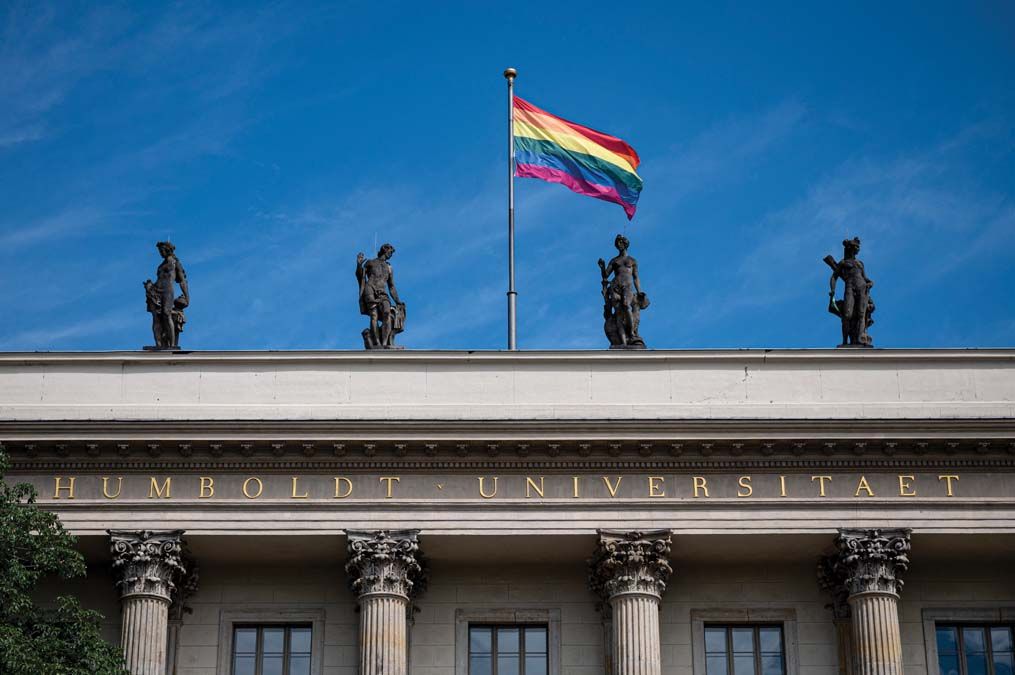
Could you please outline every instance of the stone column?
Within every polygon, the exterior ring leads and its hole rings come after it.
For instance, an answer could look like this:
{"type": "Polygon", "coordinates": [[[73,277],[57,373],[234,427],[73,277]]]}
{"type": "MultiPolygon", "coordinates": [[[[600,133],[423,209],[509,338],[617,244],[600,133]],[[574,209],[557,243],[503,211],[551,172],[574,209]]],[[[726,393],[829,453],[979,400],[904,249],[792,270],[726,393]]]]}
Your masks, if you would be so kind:
{"type": "Polygon", "coordinates": [[[348,575],[350,588],[358,597],[360,616],[360,675],[408,675],[408,627],[413,601],[425,588],[425,576],[418,538],[418,530],[403,531],[347,532],[349,558],[345,568],[348,575]]]}
{"type": "Polygon", "coordinates": [[[605,604],[601,608],[605,620],[612,624],[611,639],[605,650],[611,660],[606,669],[613,675],[662,675],[660,633],[659,604],[672,570],[668,560],[671,543],[670,532],[666,530],[647,532],[623,532],[600,530],[597,548],[589,562],[591,590],[599,596],[605,604]]]}
{"type": "Polygon", "coordinates": [[[122,601],[122,633],[121,642],[128,671],[133,675],[165,675],[167,667],[168,614],[176,589],[176,583],[185,571],[182,561],[182,530],[160,532],[142,531],[109,531],[114,571],[122,601]]]}
{"type": "Polygon", "coordinates": [[[910,529],[875,530],[841,529],[836,540],[837,552],[830,564],[831,579],[837,579],[846,596],[851,618],[852,666],[854,675],[904,675],[898,611],[898,602],[903,582],[900,575],[909,567],[910,529]]]}
{"type": "Polygon", "coordinates": [[[836,637],[839,675],[854,675],[853,656],[852,623],[851,611],[848,601],[848,591],[845,585],[845,580],[841,578],[835,566],[836,556],[825,556],[819,559],[817,572],[819,585],[832,596],[832,603],[826,606],[832,613],[836,637]]]}

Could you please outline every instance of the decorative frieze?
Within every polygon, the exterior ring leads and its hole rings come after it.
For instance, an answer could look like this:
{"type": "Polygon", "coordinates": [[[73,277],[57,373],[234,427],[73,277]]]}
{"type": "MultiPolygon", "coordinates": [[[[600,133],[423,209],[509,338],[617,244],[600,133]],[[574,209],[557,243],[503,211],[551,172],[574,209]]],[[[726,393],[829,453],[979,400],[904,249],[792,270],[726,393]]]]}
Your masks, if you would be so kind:
{"type": "Polygon", "coordinates": [[[908,569],[911,531],[907,529],[870,529],[864,530],[840,529],[836,542],[837,552],[831,564],[830,578],[845,587],[848,596],[864,593],[878,592],[899,595],[903,585],[902,574],[908,569]]]}
{"type": "Polygon", "coordinates": [[[402,530],[398,531],[347,532],[349,558],[345,567],[351,590],[359,597],[372,594],[392,594],[411,599],[419,595],[425,588],[426,576],[418,539],[418,530],[402,530]]]}
{"type": "Polygon", "coordinates": [[[156,596],[168,603],[172,601],[177,581],[186,571],[183,561],[182,530],[156,532],[150,531],[114,531],[109,531],[114,574],[122,598],[138,595],[156,596]]]}
{"type": "Polygon", "coordinates": [[[668,559],[671,547],[670,530],[659,530],[647,532],[627,532],[600,530],[597,547],[589,563],[589,585],[592,591],[605,600],[624,593],[645,593],[660,597],[673,570],[668,559]]]}

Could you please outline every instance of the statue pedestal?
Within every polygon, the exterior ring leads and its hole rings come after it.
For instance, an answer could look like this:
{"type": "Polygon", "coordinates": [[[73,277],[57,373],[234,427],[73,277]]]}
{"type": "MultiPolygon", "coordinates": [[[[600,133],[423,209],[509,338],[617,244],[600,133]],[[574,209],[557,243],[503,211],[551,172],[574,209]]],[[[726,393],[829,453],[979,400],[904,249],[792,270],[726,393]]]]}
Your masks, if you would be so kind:
{"type": "Polygon", "coordinates": [[[149,351],[172,352],[181,352],[185,351],[178,346],[168,347],[146,346],[141,347],[143,351],[149,351]]]}
{"type": "Polygon", "coordinates": [[[646,345],[642,344],[640,345],[612,345],[608,348],[611,350],[646,350],[646,345]]]}

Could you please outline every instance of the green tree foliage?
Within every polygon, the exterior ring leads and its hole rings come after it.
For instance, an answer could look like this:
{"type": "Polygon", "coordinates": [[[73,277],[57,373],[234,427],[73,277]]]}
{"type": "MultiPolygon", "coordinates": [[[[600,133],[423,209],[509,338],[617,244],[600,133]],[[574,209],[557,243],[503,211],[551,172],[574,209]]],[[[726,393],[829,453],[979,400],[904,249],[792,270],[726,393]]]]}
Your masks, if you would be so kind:
{"type": "Polygon", "coordinates": [[[7,675],[118,675],[126,673],[120,651],[101,637],[99,626],[102,616],[94,611],[83,609],[74,597],[58,597],[52,606],[42,607],[31,597],[40,580],[46,577],[72,578],[85,576],[86,568],[83,556],[74,548],[75,540],[64,528],[55,515],[36,506],[37,493],[32,485],[24,484],[8,485],[3,479],[9,463],[6,457],[0,450],[0,673],[7,675]]]}

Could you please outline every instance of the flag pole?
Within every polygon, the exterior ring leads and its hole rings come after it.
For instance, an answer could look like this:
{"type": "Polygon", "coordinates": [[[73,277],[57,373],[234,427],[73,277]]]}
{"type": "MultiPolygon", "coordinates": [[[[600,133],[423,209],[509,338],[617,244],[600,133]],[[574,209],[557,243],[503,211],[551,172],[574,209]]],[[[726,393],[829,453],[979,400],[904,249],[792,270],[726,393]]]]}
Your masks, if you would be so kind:
{"type": "Polygon", "coordinates": [[[513,68],[507,68],[503,74],[507,81],[508,93],[508,116],[509,120],[508,139],[508,290],[507,294],[508,304],[508,350],[517,350],[516,335],[516,302],[514,252],[514,236],[515,232],[514,213],[514,97],[514,81],[518,72],[513,68]]]}

